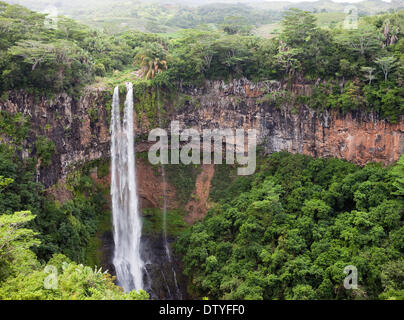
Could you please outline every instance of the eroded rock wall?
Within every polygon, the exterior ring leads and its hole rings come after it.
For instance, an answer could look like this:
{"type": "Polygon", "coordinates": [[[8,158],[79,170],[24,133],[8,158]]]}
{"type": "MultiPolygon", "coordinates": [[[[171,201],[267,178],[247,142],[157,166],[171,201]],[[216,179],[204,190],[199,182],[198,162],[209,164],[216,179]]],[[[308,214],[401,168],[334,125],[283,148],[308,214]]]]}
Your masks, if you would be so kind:
{"type": "MultiPolygon", "coordinates": [[[[200,130],[211,128],[233,128],[256,129],[258,133],[258,139],[268,153],[286,150],[293,153],[301,153],[317,157],[335,157],[348,160],[361,165],[371,162],[381,162],[386,165],[396,161],[404,151],[404,117],[396,124],[391,124],[387,121],[379,118],[373,113],[359,111],[344,113],[334,110],[330,111],[318,112],[303,106],[291,106],[280,108],[275,107],[269,102],[265,102],[264,95],[272,94],[281,88],[276,84],[264,84],[256,85],[249,82],[236,80],[229,84],[221,82],[210,82],[202,89],[191,89],[187,91],[198,102],[183,107],[172,118],[176,120],[180,120],[183,128],[191,127],[200,130]]],[[[293,89],[300,92],[306,92],[310,89],[303,86],[293,89]]]]}
{"type": "MultiPolygon", "coordinates": [[[[284,150],[294,153],[302,153],[318,157],[327,157],[332,156],[348,160],[361,165],[374,161],[389,164],[397,160],[404,151],[404,118],[395,125],[378,118],[376,114],[357,111],[344,114],[337,111],[316,112],[303,106],[277,108],[263,97],[273,94],[282,89],[280,83],[274,82],[254,84],[246,80],[236,80],[229,83],[218,81],[212,81],[199,88],[183,88],[181,94],[190,97],[180,106],[166,105],[168,120],[179,120],[182,128],[194,128],[200,130],[218,128],[232,128],[257,129],[259,141],[268,153],[284,150]]],[[[78,164],[101,158],[108,158],[110,141],[108,115],[105,98],[105,89],[92,89],[86,91],[82,98],[77,102],[65,94],[58,95],[51,99],[35,101],[35,98],[23,92],[10,92],[8,101],[0,102],[0,110],[23,113],[31,119],[31,127],[36,134],[44,135],[55,142],[56,152],[52,159],[52,165],[39,169],[38,178],[47,188],[62,179],[78,164]]],[[[138,133],[146,135],[150,128],[145,120],[140,117],[135,117],[135,127],[138,133]]],[[[32,133],[27,142],[23,146],[22,156],[33,154],[36,150],[29,150],[28,143],[33,141],[35,137],[32,133]]],[[[149,144],[144,141],[137,141],[137,151],[147,151],[149,144]]],[[[307,94],[310,88],[303,86],[294,86],[293,91],[307,94]]],[[[155,180],[144,178],[149,184],[155,180]]],[[[145,190],[151,187],[145,185],[145,190]]]]}
{"type": "Polygon", "coordinates": [[[108,156],[109,152],[110,136],[107,121],[108,113],[106,109],[102,91],[92,90],[87,92],[77,101],[65,94],[57,95],[51,99],[38,99],[22,91],[18,92],[10,92],[8,101],[0,102],[0,110],[13,113],[20,112],[30,120],[32,132],[22,146],[22,157],[32,156],[35,152],[33,144],[37,135],[45,136],[54,142],[56,150],[53,156],[51,165],[43,168],[38,167],[38,180],[48,187],[53,185],[65,177],[76,165],[108,156]]]}

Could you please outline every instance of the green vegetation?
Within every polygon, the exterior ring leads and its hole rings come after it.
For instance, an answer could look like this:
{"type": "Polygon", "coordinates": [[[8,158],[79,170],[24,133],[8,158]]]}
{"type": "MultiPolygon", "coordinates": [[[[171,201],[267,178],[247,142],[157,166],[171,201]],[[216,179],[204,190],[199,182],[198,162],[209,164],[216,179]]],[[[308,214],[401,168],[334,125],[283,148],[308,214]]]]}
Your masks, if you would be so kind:
{"type": "Polygon", "coordinates": [[[11,148],[1,145],[0,152],[0,176],[13,179],[13,183],[7,186],[0,195],[0,212],[10,214],[17,211],[28,210],[38,217],[29,223],[31,228],[39,233],[38,238],[42,243],[34,249],[41,260],[46,260],[56,253],[63,253],[76,262],[83,263],[87,261],[87,247],[91,236],[95,234],[99,217],[103,215],[105,200],[102,189],[94,183],[88,175],[77,172],[71,180],[70,187],[74,192],[74,198],[61,205],[44,197],[43,188],[39,183],[34,183],[35,163],[31,161],[23,162],[14,155],[11,148]]]}
{"type": "Polygon", "coordinates": [[[67,257],[60,254],[54,255],[46,265],[40,263],[30,248],[41,243],[34,237],[38,234],[24,226],[36,217],[27,211],[0,215],[0,300],[99,300],[103,299],[114,300],[144,300],[149,297],[145,291],[123,293],[122,289],[114,284],[111,276],[96,269],[77,264],[71,261],[67,257]]]}
{"type": "Polygon", "coordinates": [[[112,232],[112,211],[104,209],[102,214],[98,215],[97,223],[96,232],[89,240],[87,247],[87,258],[86,265],[93,267],[102,266],[102,255],[103,253],[101,249],[102,247],[102,241],[101,237],[107,232],[112,232]]]}
{"type": "Polygon", "coordinates": [[[164,70],[167,70],[167,62],[164,56],[164,51],[162,45],[157,43],[153,43],[151,44],[145,44],[137,53],[135,57],[135,64],[139,64],[141,68],[141,76],[147,79],[153,78],[164,70]]]}
{"type": "Polygon", "coordinates": [[[42,167],[46,167],[50,165],[52,156],[55,151],[55,145],[53,141],[46,138],[46,137],[41,136],[36,138],[35,144],[36,154],[39,159],[40,159],[42,167]]]}
{"type": "MultiPolygon", "coordinates": [[[[0,1],[0,99],[2,103],[20,89],[39,98],[64,92],[77,99],[85,86],[105,88],[106,109],[110,110],[112,88],[119,85],[121,99],[125,93],[124,82],[133,81],[136,113],[149,127],[164,126],[171,107],[176,109],[188,104],[198,107],[199,101],[180,89],[202,85],[206,80],[228,81],[245,78],[255,82],[280,83],[280,89],[269,93],[256,101],[278,108],[291,107],[295,112],[303,105],[321,111],[333,109],[343,112],[365,110],[394,123],[404,114],[404,10],[359,18],[358,30],[347,30],[342,27],[343,16],[336,11],[312,13],[296,9],[271,11],[264,5],[259,9],[247,5],[215,4],[188,7],[127,2],[112,6],[110,0],[104,0],[108,13],[102,22],[98,15],[101,11],[81,12],[82,21],[101,27],[126,21],[126,26],[107,32],[91,28],[62,16],[58,17],[56,25],[49,26],[48,16],[0,1]],[[269,30],[273,32],[270,39],[258,36],[257,28],[269,30]],[[126,13],[117,18],[116,12],[126,13]]],[[[184,259],[185,271],[192,281],[189,287],[198,295],[216,299],[404,299],[403,236],[404,156],[392,167],[370,164],[362,168],[337,159],[315,159],[304,156],[278,153],[266,158],[262,157],[256,175],[249,177],[237,177],[233,166],[216,166],[209,199],[216,204],[203,221],[189,228],[185,224],[183,207],[191,197],[200,167],[191,165],[166,165],[167,180],[177,189],[180,208],[167,211],[167,234],[179,238],[175,247],[184,259]],[[359,270],[359,288],[351,291],[343,289],[344,268],[354,264],[359,270]]],[[[108,189],[91,178],[96,167],[98,179],[108,176],[109,161],[101,160],[84,164],[71,171],[64,186],[71,195],[62,203],[52,200],[36,180],[37,170],[46,170],[51,166],[56,147],[48,137],[35,135],[25,114],[5,112],[3,106],[0,116],[0,299],[146,299],[147,293],[123,293],[110,276],[93,267],[100,264],[100,235],[111,227],[107,203],[108,189]],[[49,290],[42,284],[53,281],[55,271],[58,275],[58,287],[49,290]]],[[[144,211],[144,230],[147,235],[161,232],[164,218],[160,209],[149,209],[144,211]]],[[[94,106],[87,110],[93,126],[99,119],[98,109],[94,106]]],[[[43,128],[50,131],[50,123],[43,128]]]]}
{"type": "Polygon", "coordinates": [[[216,206],[210,210],[206,218],[184,233],[177,242],[176,249],[184,255],[185,271],[192,279],[192,284],[201,296],[218,299],[403,299],[403,262],[404,202],[402,197],[404,172],[404,155],[393,168],[385,168],[376,164],[370,164],[362,168],[338,159],[314,159],[306,156],[277,153],[261,161],[259,168],[253,178],[249,181],[239,177],[223,191],[216,206]],[[349,265],[357,266],[359,276],[357,290],[345,290],[343,286],[344,268],[349,265]]]}
{"type": "Polygon", "coordinates": [[[222,200],[231,199],[237,195],[237,193],[245,191],[250,187],[252,176],[246,176],[242,179],[237,179],[237,168],[234,166],[230,166],[226,164],[220,165],[215,165],[215,173],[213,177],[211,182],[210,199],[215,202],[218,202],[222,200]]]}
{"type": "Polygon", "coordinates": [[[48,94],[64,91],[77,96],[83,86],[93,80],[96,75],[102,76],[107,72],[120,68],[131,63],[132,57],[130,53],[131,49],[121,40],[113,36],[107,36],[77,23],[70,19],[63,17],[58,20],[58,28],[49,28],[46,23],[46,15],[34,12],[19,6],[12,6],[0,1],[0,24],[5,31],[0,34],[0,93],[12,89],[24,88],[25,91],[37,94],[48,94]]]}
{"type": "Polygon", "coordinates": [[[315,15],[297,10],[290,10],[284,14],[281,30],[278,37],[270,39],[230,32],[199,29],[184,30],[176,33],[174,37],[158,36],[153,44],[140,43],[136,51],[135,67],[140,69],[140,75],[152,79],[147,82],[150,87],[173,88],[173,83],[178,86],[202,84],[204,80],[248,78],[254,81],[279,81],[285,85],[286,90],[272,93],[271,100],[274,106],[294,105],[296,107],[306,105],[314,109],[340,109],[345,112],[351,110],[372,110],[394,123],[403,114],[404,90],[402,86],[403,48],[404,14],[401,10],[397,13],[361,18],[358,30],[346,30],[337,25],[332,29],[318,27],[315,15]],[[308,95],[290,90],[294,84],[309,86],[308,95]]]}
{"type": "MultiPolygon", "coordinates": [[[[143,226],[142,233],[148,235],[153,235],[160,234],[163,229],[163,211],[159,208],[148,208],[143,210],[143,226]]],[[[180,209],[176,209],[172,210],[167,210],[166,222],[167,230],[167,235],[173,237],[177,237],[185,230],[186,226],[184,219],[185,212],[180,209]]]]}
{"type": "MultiPolygon", "coordinates": [[[[13,149],[2,144],[0,148],[0,213],[0,273],[0,299],[55,300],[99,300],[103,299],[114,300],[131,300],[148,299],[148,295],[145,291],[124,293],[122,289],[114,284],[113,278],[93,265],[99,265],[100,258],[97,254],[97,234],[110,227],[110,216],[105,207],[105,188],[94,183],[89,175],[92,163],[71,175],[69,187],[73,192],[73,199],[61,205],[46,198],[41,185],[34,182],[34,167],[32,161],[24,162],[15,157],[13,149]],[[85,263],[92,268],[77,263],[85,263]]],[[[98,171],[99,175],[105,174],[102,163],[98,171]]]]}
{"type": "Polygon", "coordinates": [[[177,192],[177,197],[183,205],[189,200],[191,195],[195,188],[196,178],[200,172],[200,166],[191,164],[187,165],[181,164],[171,164],[165,165],[168,181],[176,188],[177,192]]]}
{"type": "Polygon", "coordinates": [[[25,116],[20,113],[11,114],[7,112],[2,110],[0,113],[0,129],[2,133],[3,138],[6,136],[13,141],[18,145],[24,140],[26,139],[29,133],[30,125],[28,120],[25,116]]]}
{"type": "MultiPolygon", "coordinates": [[[[255,81],[280,81],[286,89],[284,93],[273,97],[273,105],[278,106],[294,104],[295,108],[305,104],[314,109],[372,110],[394,123],[403,114],[404,98],[403,80],[404,56],[404,11],[360,18],[358,30],[345,30],[340,23],[324,28],[322,17],[326,12],[315,14],[294,9],[284,12],[281,27],[276,37],[269,39],[258,37],[247,31],[250,20],[258,21],[256,17],[240,19],[231,15],[223,20],[222,28],[205,28],[183,29],[171,34],[154,34],[128,30],[112,35],[91,29],[61,16],[55,28],[48,28],[45,23],[46,16],[20,7],[0,3],[0,23],[6,25],[8,31],[0,35],[0,60],[1,96],[7,97],[7,91],[22,88],[31,93],[48,94],[64,91],[77,96],[84,85],[103,85],[111,88],[127,81],[136,82],[135,88],[142,94],[150,95],[150,91],[168,91],[188,85],[201,85],[205,79],[227,80],[245,78],[255,81]],[[301,93],[290,90],[295,84],[308,86],[315,93],[306,97],[301,93]],[[241,20],[247,21],[245,26],[241,20]]],[[[196,8],[212,19],[223,15],[216,5],[196,8]]],[[[156,108],[143,110],[149,119],[155,119],[156,108]]],[[[153,104],[147,99],[139,100],[149,107],[153,104]]],[[[90,110],[92,119],[97,119],[94,110],[90,110]]],[[[230,5],[231,10],[236,10],[236,6],[230,5]]],[[[151,100],[160,99],[150,96],[151,100]]]]}

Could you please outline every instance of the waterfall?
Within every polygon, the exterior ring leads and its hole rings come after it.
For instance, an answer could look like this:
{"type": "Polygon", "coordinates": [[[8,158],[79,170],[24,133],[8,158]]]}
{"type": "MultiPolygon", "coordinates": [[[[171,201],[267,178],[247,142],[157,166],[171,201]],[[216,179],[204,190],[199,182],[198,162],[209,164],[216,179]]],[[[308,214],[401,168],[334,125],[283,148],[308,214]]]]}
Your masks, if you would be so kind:
{"type": "Polygon", "coordinates": [[[163,238],[165,250],[169,262],[171,262],[171,258],[167,237],[167,207],[166,186],[166,177],[165,168],[164,164],[161,164],[162,177],[163,185],[162,183],[163,199],[163,206],[162,210],[163,214],[163,238]]]}
{"type": "Polygon", "coordinates": [[[112,106],[111,127],[111,190],[115,248],[113,261],[116,271],[118,284],[126,291],[143,289],[143,270],[144,266],[140,254],[141,228],[141,219],[139,213],[136,183],[135,158],[133,115],[133,87],[131,83],[127,83],[127,94],[124,109],[124,114],[123,123],[121,124],[119,93],[118,86],[114,90],[112,106]]]}

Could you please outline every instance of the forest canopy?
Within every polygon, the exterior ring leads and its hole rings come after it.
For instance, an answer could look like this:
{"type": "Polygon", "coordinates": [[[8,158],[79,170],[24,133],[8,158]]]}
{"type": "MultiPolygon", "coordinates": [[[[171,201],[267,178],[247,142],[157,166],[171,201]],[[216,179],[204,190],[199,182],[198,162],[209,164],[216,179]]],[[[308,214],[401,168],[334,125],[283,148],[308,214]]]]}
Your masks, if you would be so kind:
{"type": "Polygon", "coordinates": [[[220,169],[220,186],[227,185],[218,197],[215,186],[211,191],[211,197],[220,199],[204,220],[196,224],[178,240],[176,248],[184,255],[185,271],[191,278],[193,289],[200,295],[215,299],[304,299],[404,299],[404,272],[403,247],[404,229],[403,221],[404,203],[403,199],[404,155],[391,169],[375,164],[369,164],[362,168],[338,159],[314,159],[306,156],[276,153],[263,160],[254,177],[247,179],[239,177],[234,179],[224,166],[220,169]],[[344,290],[344,268],[350,265],[357,267],[359,286],[357,290],[344,290]]]}
{"type": "Polygon", "coordinates": [[[22,88],[27,91],[42,94],[52,94],[65,91],[75,96],[80,95],[81,88],[94,82],[96,77],[102,77],[105,82],[119,74],[131,73],[138,69],[147,69],[139,75],[149,75],[148,68],[154,70],[155,66],[163,72],[153,72],[153,77],[147,77],[151,84],[169,88],[201,84],[206,80],[227,80],[245,78],[255,81],[278,81],[285,84],[305,84],[313,87],[311,96],[294,97],[288,90],[281,92],[278,103],[304,104],[315,109],[339,108],[344,111],[359,109],[373,110],[394,123],[403,112],[403,108],[404,28],[404,11],[360,18],[358,29],[351,30],[338,26],[332,29],[319,27],[316,23],[316,17],[312,13],[295,9],[286,12],[281,23],[282,29],[277,37],[268,39],[253,35],[236,20],[228,20],[220,30],[202,28],[182,30],[172,34],[158,34],[129,31],[111,35],[85,26],[65,17],[58,17],[56,27],[49,28],[45,14],[40,14],[21,7],[0,3],[0,87],[3,97],[7,97],[7,91],[22,88]]]}
{"type": "Polygon", "coordinates": [[[101,215],[105,214],[105,201],[101,191],[86,174],[85,170],[71,178],[70,186],[75,193],[73,199],[62,205],[50,199],[44,192],[43,186],[35,181],[34,176],[35,167],[33,158],[29,161],[20,161],[13,150],[4,144],[0,144],[0,300],[144,300],[150,298],[145,291],[124,293],[122,288],[116,285],[112,276],[95,263],[91,254],[91,242],[95,235],[101,215]]]}

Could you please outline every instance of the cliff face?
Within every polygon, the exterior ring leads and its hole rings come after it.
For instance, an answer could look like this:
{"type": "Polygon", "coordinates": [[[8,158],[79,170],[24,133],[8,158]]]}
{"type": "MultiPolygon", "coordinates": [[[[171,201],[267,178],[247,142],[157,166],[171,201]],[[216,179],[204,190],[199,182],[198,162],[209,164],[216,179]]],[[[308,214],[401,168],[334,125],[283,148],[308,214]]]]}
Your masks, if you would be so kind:
{"type": "MultiPolygon", "coordinates": [[[[234,81],[228,85],[221,82],[210,82],[202,89],[189,90],[188,93],[198,99],[199,106],[188,105],[181,109],[173,118],[181,120],[185,127],[193,127],[198,129],[213,128],[233,128],[256,129],[258,133],[258,139],[268,153],[286,150],[292,153],[301,153],[317,157],[335,157],[348,160],[361,165],[371,162],[381,162],[386,165],[398,160],[400,154],[404,152],[404,117],[396,124],[391,124],[387,121],[378,118],[374,113],[360,112],[350,112],[346,114],[336,111],[317,112],[308,108],[300,107],[297,111],[293,107],[280,109],[274,107],[260,98],[277,90],[276,86],[263,84],[254,85],[247,81],[234,81]]],[[[293,88],[299,91],[308,91],[305,87],[293,88]]]]}
{"type": "MultiPolygon", "coordinates": [[[[180,108],[166,106],[168,120],[179,120],[182,128],[210,129],[217,128],[232,128],[257,129],[259,141],[268,153],[284,150],[294,153],[302,153],[318,157],[332,156],[348,160],[361,165],[374,161],[389,164],[397,160],[404,151],[404,118],[397,124],[391,124],[371,113],[359,112],[342,113],[334,111],[320,113],[301,106],[298,110],[291,108],[276,108],[269,102],[265,102],[264,95],[272,93],[280,89],[278,83],[269,83],[253,84],[245,80],[239,80],[226,84],[220,81],[208,82],[202,88],[184,88],[182,94],[188,97],[180,108]]],[[[56,152],[49,167],[40,169],[37,177],[47,187],[64,178],[75,165],[92,160],[109,157],[109,135],[108,112],[104,98],[105,92],[93,89],[87,91],[78,102],[63,94],[48,100],[36,101],[33,97],[21,92],[10,93],[8,101],[0,102],[0,110],[22,113],[31,118],[31,127],[36,134],[44,135],[55,142],[56,152]]],[[[148,134],[147,121],[138,115],[135,120],[135,126],[138,133],[148,134]]],[[[148,144],[144,141],[137,144],[137,151],[147,151],[148,144]]],[[[22,146],[25,150],[21,155],[29,156],[28,144],[22,146]]],[[[305,87],[298,87],[293,90],[305,91],[305,87]]],[[[32,142],[34,134],[27,141],[32,142]]]]}
{"type": "Polygon", "coordinates": [[[67,175],[75,165],[108,156],[110,139],[106,110],[102,92],[93,90],[85,93],[78,102],[65,94],[58,95],[51,99],[38,101],[34,97],[23,92],[10,92],[8,101],[0,102],[0,110],[13,113],[20,112],[29,118],[32,131],[26,142],[22,146],[23,150],[22,157],[28,157],[36,151],[29,149],[29,144],[33,142],[36,135],[46,136],[55,143],[56,151],[52,158],[52,164],[45,168],[40,168],[38,174],[38,180],[48,187],[56,183],[67,175]]]}

